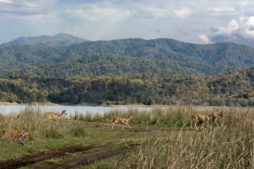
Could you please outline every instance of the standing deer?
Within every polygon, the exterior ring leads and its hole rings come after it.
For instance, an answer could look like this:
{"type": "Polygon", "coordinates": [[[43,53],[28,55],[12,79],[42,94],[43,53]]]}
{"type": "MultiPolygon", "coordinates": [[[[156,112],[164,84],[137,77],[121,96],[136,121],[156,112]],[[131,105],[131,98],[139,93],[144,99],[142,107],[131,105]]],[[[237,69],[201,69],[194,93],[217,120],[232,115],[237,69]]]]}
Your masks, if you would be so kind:
{"type": "Polygon", "coordinates": [[[195,114],[194,113],[191,117],[192,121],[191,122],[191,127],[193,127],[193,123],[195,124],[195,128],[198,129],[197,124],[202,124],[202,126],[203,128],[206,123],[208,125],[210,121],[215,121],[215,117],[216,119],[215,115],[209,115],[198,113],[195,114]]]}
{"type": "Polygon", "coordinates": [[[50,120],[57,120],[62,119],[66,114],[67,116],[66,110],[63,110],[61,113],[61,114],[53,112],[47,112],[44,114],[44,118],[45,117],[50,120]]]}
{"type": "Polygon", "coordinates": [[[21,130],[0,130],[0,137],[5,138],[9,138],[19,141],[17,142],[21,144],[24,145],[24,142],[27,137],[29,137],[29,132],[28,132],[21,130]]]}
{"type": "Polygon", "coordinates": [[[112,122],[112,129],[114,129],[115,124],[120,123],[118,124],[123,124],[129,127],[130,128],[132,127],[128,124],[129,122],[133,117],[133,116],[128,117],[130,118],[124,117],[113,117],[112,122]]]}

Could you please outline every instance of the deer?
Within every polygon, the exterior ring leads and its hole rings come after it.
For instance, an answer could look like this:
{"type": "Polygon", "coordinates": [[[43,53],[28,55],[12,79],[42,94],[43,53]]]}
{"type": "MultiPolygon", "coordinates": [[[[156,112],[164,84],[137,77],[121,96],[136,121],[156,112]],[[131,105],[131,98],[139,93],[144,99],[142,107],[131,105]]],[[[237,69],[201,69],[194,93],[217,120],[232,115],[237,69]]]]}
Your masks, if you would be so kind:
{"type": "Polygon", "coordinates": [[[115,124],[120,123],[118,124],[123,124],[129,127],[130,128],[132,127],[128,124],[129,122],[133,117],[133,116],[128,117],[130,118],[124,117],[113,117],[112,122],[112,129],[114,129],[115,124]]]}
{"type": "Polygon", "coordinates": [[[212,116],[212,122],[213,122],[217,125],[218,125],[218,121],[222,121],[220,120],[223,119],[223,115],[222,112],[219,114],[214,114],[216,115],[212,114],[213,118],[212,116]]]}
{"type": "Polygon", "coordinates": [[[206,123],[208,125],[210,121],[215,121],[216,117],[216,116],[212,114],[213,115],[209,115],[198,113],[194,114],[191,116],[192,121],[191,119],[191,127],[193,127],[193,123],[195,124],[195,128],[198,129],[197,124],[202,124],[202,126],[203,128],[206,123]]]}
{"type": "Polygon", "coordinates": [[[10,138],[15,140],[18,141],[19,144],[24,145],[24,142],[27,137],[29,137],[29,132],[28,132],[21,130],[0,130],[0,137],[5,138],[10,138]]]}
{"type": "Polygon", "coordinates": [[[67,116],[66,110],[64,110],[59,114],[60,113],[51,112],[47,112],[44,114],[44,118],[45,117],[50,120],[57,120],[62,119],[66,114],[67,116]]]}

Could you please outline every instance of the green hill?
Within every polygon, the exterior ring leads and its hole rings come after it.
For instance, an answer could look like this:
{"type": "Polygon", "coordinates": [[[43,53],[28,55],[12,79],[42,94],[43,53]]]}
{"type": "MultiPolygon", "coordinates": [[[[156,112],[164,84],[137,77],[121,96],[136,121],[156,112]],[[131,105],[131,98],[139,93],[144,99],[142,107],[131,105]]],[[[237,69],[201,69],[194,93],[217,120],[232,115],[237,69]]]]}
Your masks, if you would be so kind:
{"type": "Polygon", "coordinates": [[[94,75],[117,75],[137,73],[159,73],[164,72],[169,74],[182,73],[193,73],[197,74],[210,75],[239,68],[246,68],[254,66],[254,49],[241,45],[229,43],[224,43],[204,45],[185,43],[170,39],[157,39],[153,40],[133,39],[123,39],[125,40],[101,41],[93,41],[85,42],[68,46],[25,45],[0,46],[0,76],[24,76],[28,75],[34,77],[46,77],[63,78],[75,76],[94,75]]]}
{"type": "Polygon", "coordinates": [[[36,37],[20,37],[8,43],[2,44],[5,46],[25,45],[39,45],[56,46],[67,46],[71,45],[76,44],[87,41],[87,40],[80,38],[74,36],[69,34],[64,33],[60,33],[58,34],[53,36],[49,36],[45,35],[36,37]]]}
{"type": "Polygon", "coordinates": [[[20,102],[21,103],[25,102],[44,101],[49,101],[57,103],[78,104],[86,103],[91,104],[130,104],[134,103],[153,104],[172,104],[195,105],[225,105],[229,106],[233,105],[238,106],[254,106],[254,68],[248,68],[224,73],[210,77],[195,75],[180,75],[182,74],[168,75],[167,73],[157,74],[142,74],[118,76],[90,76],[65,79],[43,78],[14,78],[10,79],[4,78],[0,78],[0,101],[20,102]]]}

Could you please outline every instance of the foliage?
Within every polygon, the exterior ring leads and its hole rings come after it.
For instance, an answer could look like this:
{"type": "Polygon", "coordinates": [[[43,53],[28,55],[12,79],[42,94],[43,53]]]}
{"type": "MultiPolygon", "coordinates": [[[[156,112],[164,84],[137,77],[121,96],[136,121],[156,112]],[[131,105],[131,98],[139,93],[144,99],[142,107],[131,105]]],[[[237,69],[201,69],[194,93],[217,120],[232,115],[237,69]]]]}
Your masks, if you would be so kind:
{"type": "Polygon", "coordinates": [[[253,60],[254,49],[240,45],[228,43],[204,45],[198,45],[180,42],[170,39],[157,39],[153,40],[133,39],[123,39],[125,40],[102,41],[93,41],[85,42],[68,46],[49,46],[41,44],[31,45],[24,44],[0,45],[0,75],[4,76],[19,77],[36,77],[59,78],[66,78],[74,76],[95,75],[117,75],[139,73],[154,73],[165,72],[170,74],[183,73],[191,73],[209,75],[237,68],[254,66],[254,58],[253,60]]]}
{"type": "Polygon", "coordinates": [[[144,74],[113,76],[96,76],[78,77],[66,79],[36,78],[0,78],[0,101],[16,102],[20,103],[43,102],[48,101],[56,103],[81,104],[85,103],[92,104],[103,104],[107,105],[122,104],[131,104],[135,103],[148,105],[155,104],[169,104],[174,105],[178,104],[187,105],[223,105],[230,106],[234,105],[239,106],[250,106],[254,105],[254,68],[246,69],[233,71],[209,77],[194,75],[183,75],[179,74],[173,75],[169,75],[165,73],[157,74],[144,74]]]}

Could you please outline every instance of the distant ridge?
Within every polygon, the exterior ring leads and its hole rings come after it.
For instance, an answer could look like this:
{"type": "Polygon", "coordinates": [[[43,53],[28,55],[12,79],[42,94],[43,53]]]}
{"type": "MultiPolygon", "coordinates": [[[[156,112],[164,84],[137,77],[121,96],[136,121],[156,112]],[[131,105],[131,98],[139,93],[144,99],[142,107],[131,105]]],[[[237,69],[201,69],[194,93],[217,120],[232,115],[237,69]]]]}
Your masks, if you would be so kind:
{"type": "MultiPolygon", "coordinates": [[[[227,71],[242,68],[254,67],[254,49],[246,46],[232,43],[222,43],[208,44],[204,45],[187,43],[171,39],[161,38],[152,40],[136,39],[127,39],[104,41],[83,41],[80,43],[64,46],[64,45],[53,46],[35,43],[31,45],[0,45],[0,76],[24,76],[28,75],[34,77],[68,78],[73,76],[102,75],[115,75],[132,74],[147,73],[186,74],[184,73],[192,74],[213,75],[227,71]]],[[[64,34],[54,36],[54,39],[64,39],[64,34]]]]}
{"type": "Polygon", "coordinates": [[[10,42],[3,44],[5,46],[25,45],[39,45],[56,46],[67,46],[84,42],[88,41],[89,40],[82,39],[69,34],[64,33],[60,33],[53,36],[44,35],[36,37],[20,37],[10,42]]]}

